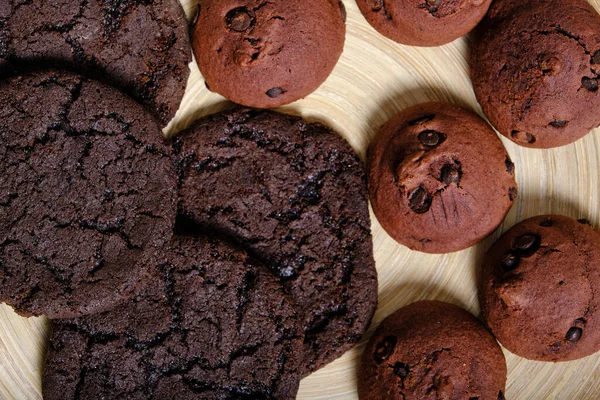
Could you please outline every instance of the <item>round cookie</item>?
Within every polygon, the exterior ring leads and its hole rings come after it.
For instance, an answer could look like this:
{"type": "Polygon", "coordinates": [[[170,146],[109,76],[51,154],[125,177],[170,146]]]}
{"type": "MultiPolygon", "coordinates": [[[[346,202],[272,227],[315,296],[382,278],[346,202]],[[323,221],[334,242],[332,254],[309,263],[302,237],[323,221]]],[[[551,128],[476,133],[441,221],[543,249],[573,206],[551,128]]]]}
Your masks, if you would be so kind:
{"type": "Polygon", "coordinates": [[[397,311],[383,321],[369,341],[363,353],[359,369],[358,392],[360,400],[396,399],[401,400],[450,399],[482,399],[504,400],[507,369],[503,353],[495,339],[476,318],[462,308],[439,301],[419,301],[397,311]]]}
{"type": "Polygon", "coordinates": [[[486,253],[478,282],[479,298],[483,318],[502,345],[515,354],[528,359],[546,361],[564,361],[578,359],[600,351],[600,234],[583,221],[579,222],[559,215],[545,215],[527,219],[507,231],[486,253]]]}
{"type": "Polygon", "coordinates": [[[600,16],[586,0],[555,0],[543,1],[499,0],[494,2],[475,36],[470,65],[470,73],[477,98],[489,120],[503,135],[520,145],[535,148],[550,148],[568,144],[584,136],[591,130],[600,125],[600,92],[597,87],[600,80],[600,16]]]}
{"type": "Polygon", "coordinates": [[[187,21],[180,3],[176,0],[137,1],[133,0],[110,1],[94,0],[30,0],[25,2],[13,0],[4,0],[0,6],[0,72],[14,68],[18,71],[38,65],[47,68],[49,64],[61,67],[75,68],[93,74],[102,79],[108,79],[117,86],[121,87],[151,109],[155,116],[165,123],[175,116],[184,93],[190,71],[188,65],[191,60],[191,49],[187,21]]]}
{"type": "Polygon", "coordinates": [[[287,290],[304,313],[305,355],[307,372],[318,368],[340,356],[355,344],[368,327],[377,304],[377,274],[375,270],[365,178],[362,163],[345,141],[325,126],[305,122],[302,118],[262,110],[238,109],[209,116],[181,135],[175,145],[179,152],[180,212],[191,222],[210,232],[218,231],[237,241],[266,262],[280,278],[287,290]]]}
{"type": "Polygon", "coordinates": [[[156,268],[143,291],[126,304],[108,312],[74,320],[54,321],[43,380],[43,397],[47,400],[59,400],[84,398],[127,399],[295,399],[300,377],[297,372],[302,356],[302,335],[294,304],[284,294],[279,282],[268,270],[244,253],[214,238],[176,237],[163,262],[156,268]]]}
{"type": "Polygon", "coordinates": [[[364,17],[379,33],[401,44],[416,46],[439,46],[450,42],[468,33],[482,20],[490,6],[491,0],[356,0],[357,4],[364,17]]]}
{"type": "Polygon", "coordinates": [[[164,144],[159,126],[142,107],[113,88],[71,73],[49,71],[14,77],[0,83],[0,236],[0,301],[13,306],[18,313],[27,316],[45,314],[52,318],[68,318],[105,310],[124,300],[138,284],[146,270],[145,263],[170,240],[176,213],[176,176],[170,157],[170,149],[164,144]]]}
{"type": "Polygon", "coordinates": [[[270,108],[288,104],[305,97],[317,89],[331,73],[343,50],[345,35],[345,10],[340,0],[275,0],[271,1],[255,0],[201,0],[199,15],[193,31],[193,49],[201,72],[209,89],[239,104],[255,107],[270,108]]]}
{"type": "Polygon", "coordinates": [[[501,223],[517,196],[517,186],[514,176],[514,166],[497,135],[487,123],[475,114],[458,107],[443,103],[424,103],[405,110],[390,119],[381,129],[377,137],[371,144],[368,151],[369,192],[373,210],[383,228],[398,242],[414,250],[430,253],[446,253],[464,249],[477,243],[495,230],[501,223]]]}

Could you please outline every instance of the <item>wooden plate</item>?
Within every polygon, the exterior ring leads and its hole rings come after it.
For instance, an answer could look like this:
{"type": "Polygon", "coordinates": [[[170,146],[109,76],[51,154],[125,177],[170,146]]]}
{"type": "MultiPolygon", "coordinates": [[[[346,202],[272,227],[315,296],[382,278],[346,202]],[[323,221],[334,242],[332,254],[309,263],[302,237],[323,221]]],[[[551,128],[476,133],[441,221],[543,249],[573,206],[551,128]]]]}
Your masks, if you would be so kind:
{"type": "MultiPolygon", "coordinates": [[[[363,342],[339,359],[302,381],[298,399],[356,399],[356,368],[365,340],[382,319],[400,307],[420,299],[440,299],[460,305],[475,314],[479,312],[474,278],[478,258],[504,230],[527,217],[545,213],[556,213],[576,218],[588,218],[597,229],[600,225],[600,128],[577,142],[561,148],[548,150],[529,150],[502,139],[515,164],[520,196],[501,227],[490,237],[478,245],[460,252],[443,255],[430,255],[414,252],[398,244],[385,233],[372,214],[372,224],[376,263],[379,275],[379,306],[372,325],[363,342]]],[[[400,45],[381,36],[366,23],[353,0],[344,0],[348,13],[346,46],[340,61],[330,78],[312,95],[280,110],[327,123],[347,139],[360,156],[364,157],[370,139],[387,119],[400,110],[425,101],[445,101],[473,109],[481,114],[468,75],[468,38],[462,38],[450,44],[435,48],[419,48],[400,45]]],[[[48,323],[45,318],[19,318],[8,306],[0,305],[0,399],[41,399],[41,376],[47,336],[48,323]]],[[[505,351],[508,367],[507,399],[600,399],[600,353],[577,361],[556,364],[528,361],[505,351]]],[[[223,98],[208,91],[196,66],[191,64],[192,73],[180,112],[164,133],[171,134],[199,117],[216,112],[227,104],[223,98]]],[[[189,17],[193,14],[196,0],[181,0],[189,17]]],[[[600,12],[600,0],[590,0],[591,4],[600,12]]]]}

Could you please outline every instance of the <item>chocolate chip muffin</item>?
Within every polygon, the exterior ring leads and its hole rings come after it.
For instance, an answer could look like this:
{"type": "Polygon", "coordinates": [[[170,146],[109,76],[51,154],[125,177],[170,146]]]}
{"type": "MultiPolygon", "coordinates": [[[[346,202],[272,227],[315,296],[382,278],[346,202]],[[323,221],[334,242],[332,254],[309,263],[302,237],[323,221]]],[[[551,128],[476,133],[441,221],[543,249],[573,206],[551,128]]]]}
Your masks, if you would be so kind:
{"type": "Polygon", "coordinates": [[[190,71],[188,65],[191,60],[191,49],[187,21],[180,3],[176,0],[160,0],[146,1],[124,0],[119,1],[83,0],[31,0],[27,1],[3,0],[0,5],[0,72],[7,72],[14,68],[19,71],[36,65],[46,68],[51,65],[76,69],[87,74],[93,73],[96,78],[106,79],[123,89],[147,106],[157,118],[166,123],[175,115],[184,93],[190,71]]]}
{"type": "Polygon", "coordinates": [[[578,359],[594,353],[600,349],[600,234],[587,225],[585,220],[577,221],[559,215],[545,215],[528,219],[518,224],[505,233],[487,252],[480,273],[478,288],[482,314],[494,334],[504,347],[516,354],[527,359],[546,361],[564,361],[578,359]]]}
{"type": "Polygon", "coordinates": [[[357,4],[367,21],[381,34],[399,43],[416,46],[437,46],[448,43],[470,32],[482,19],[490,6],[491,0],[357,0],[357,4]]]}
{"type": "Polygon", "coordinates": [[[345,31],[343,2],[336,0],[275,0],[271,1],[255,0],[200,0],[200,13],[193,32],[193,49],[201,72],[209,89],[237,103],[248,106],[266,108],[281,106],[305,97],[317,89],[327,78],[336,64],[343,50],[345,31]]]}
{"type": "Polygon", "coordinates": [[[180,135],[175,145],[178,162],[180,194],[179,210],[189,223],[208,232],[221,232],[239,243],[269,265],[304,313],[305,355],[307,373],[320,367],[340,356],[352,347],[367,329],[377,304],[377,275],[374,263],[365,177],[362,163],[345,141],[329,128],[319,124],[309,124],[300,118],[270,111],[246,109],[238,109],[214,115],[199,121],[188,131],[180,135]]]}
{"type": "Polygon", "coordinates": [[[514,165],[496,134],[488,124],[475,114],[455,106],[442,103],[426,103],[408,109],[391,118],[382,128],[368,149],[368,172],[369,192],[373,210],[383,228],[398,242],[412,249],[430,253],[445,253],[461,250],[475,244],[487,236],[499,226],[512,205],[517,195],[517,186],[514,176],[514,165]]]}
{"type": "Polygon", "coordinates": [[[452,399],[504,399],[507,370],[503,353],[495,339],[476,318],[462,308],[440,301],[420,301],[404,307],[385,319],[370,340],[363,353],[359,370],[358,391],[360,400],[394,399],[399,400],[452,399]]]}
{"type": "Polygon", "coordinates": [[[489,12],[474,37],[474,44],[471,57],[471,76],[478,101],[491,122],[503,135],[522,146],[537,148],[549,148],[565,145],[582,137],[600,124],[600,92],[597,85],[600,80],[600,17],[593,7],[584,0],[551,0],[547,1],[499,0],[494,2],[489,12]]]}
{"type": "Polygon", "coordinates": [[[46,314],[52,318],[68,318],[103,311],[125,300],[133,291],[146,272],[146,266],[170,239],[176,216],[176,175],[159,127],[151,115],[131,99],[112,88],[75,74],[55,71],[13,77],[0,83],[0,252],[0,301],[7,303],[23,316],[46,314]]]}
{"type": "Polygon", "coordinates": [[[46,400],[57,400],[87,398],[106,399],[295,399],[300,377],[297,370],[302,358],[302,336],[294,304],[283,292],[278,281],[267,269],[243,252],[215,238],[174,237],[170,250],[163,254],[164,260],[158,264],[143,291],[126,304],[108,312],[79,319],[54,321],[43,380],[43,395],[46,400]]]}

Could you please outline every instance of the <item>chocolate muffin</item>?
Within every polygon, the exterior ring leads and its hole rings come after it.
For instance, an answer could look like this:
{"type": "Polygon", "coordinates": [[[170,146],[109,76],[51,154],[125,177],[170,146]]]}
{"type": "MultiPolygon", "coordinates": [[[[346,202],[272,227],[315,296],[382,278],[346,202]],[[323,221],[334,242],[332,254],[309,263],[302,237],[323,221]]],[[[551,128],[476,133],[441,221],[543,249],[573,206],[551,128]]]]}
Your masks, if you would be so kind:
{"type": "Polygon", "coordinates": [[[450,42],[470,32],[482,19],[490,6],[491,0],[357,0],[357,5],[368,22],[381,34],[399,43],[414,46],[439,46],[450,42]]]}
{"type": "Polygon", "coordinates": [[[176,0],[137,1],[133,0],[110,1],[94,0],[57,0],[53,1],[37,0],[21,1],[3,0],[0,6],[0,72],[6,73],[15,67],[19,72],[25,67],[54,65],[62,68],[67,67],[94,74],[98,78],[109,79],[111,83],[124,89],[147,106],[165,124],[175,115],[184,93],[190,71],[188,65],[191,60],[191,49],[187,21],[180,3],[176,0]]]}
{"type": "Polygon", "coordinates": [[[504,400],[507,371],[505,360],[501,349],[494,338],[476,318],[462,308],[440,301],[419,301],[397,311],[382,322],[366,346],[360,364],[358,384],[358,393],[361,400],[395,399],[400,400],[449,399],[482,399],[504,400]]]}
{"type": "Polygon", "coordinates": [[[383,228],[398,242],[412,249],[429,253],[446,253],[464,249],[477,243],[495,230],[501,223],[517,196],[517,186],[514,176],[514,165],[496,134],[488,124],[475,114],[455,106],[442,103],[426,103],[404,110],[389,120],[382,128],[368,150],[369,193],[373,210],[383,228]]]}
{"type": "Polygon", "coordinates": [[[487,252],[480,273],[478,286],[482,315],[501,344],[513,353],[528,359],[544,361],[564,361],[582,358],[600,350],[600,233],[594,230],[583,220],[579,222],[566,217],[555,215],[545,215],[527,219],[507,231],[487,252]]]}
{"type": "Polygon", "coordinates": [[[164,144],[159,126],[142,107],[113,88],[71,73],[48,71],[13,78],[0,82],[0,226],[0,301],[7,303],[23,316],[46,314],[52,318],[74,317],[106,310],[121,302],[130,295],[146,272],[146,264],[170,241],[176,213],[176,176],[170,157],[170,149],[164,144]]]}
{"type": "Polygon", "coordinates": [[[600,92],[597,85],[600,80],[600,16],[586,0],[499,0],[494,2],[474,38],[470,72],[477,98],[489,120],[503,135],[522,146],[538,148],[550,148],[568,144],[584,136],[591,130],[600,125],[600,92]]]}
{"type": "Polygon", "coordinates": [[[271,1],[255,0],[200,0],[200,12],[193,32],[193,49],[201,72],[209,89],[237,103],[248,106],[266,108],[281,106],[305,97],[317,89],[331,73],[342,52],[345,38],[345,11],[340,0],[275,0],[271,1]]]}
{"type": "Polygon", "coordinates": [[[301,379],[297,372],[302,356],[302,338],[294,304],[283,292],[277,279],[265,268],[243,252],[216,239],[189,237],[175,237],[170,250],[164,254],[165,259],[155,268],[145,288],[131,301],[109,312],[79,319],[54,321],[43,380],[43,397],[47,400],[57,400],[87,398],[124,399],[294,399],[301,379]]]}
{"type": "Polygon", "coordinates": [[[300,118],[263,110],[238,109],[207,117],[181,135],[175,145],[177,151],[180,193],[179,212],[192,224],[209,232],[221,232],[239,243],[269,265],[304,313],[305,355],[307,373],[322,366],[340,356],[354,345],[368,327],[377,304],[377,274],[375,269],[364,171],[362,163],[345,141],[325,126],[306,122],[300,118]]]}

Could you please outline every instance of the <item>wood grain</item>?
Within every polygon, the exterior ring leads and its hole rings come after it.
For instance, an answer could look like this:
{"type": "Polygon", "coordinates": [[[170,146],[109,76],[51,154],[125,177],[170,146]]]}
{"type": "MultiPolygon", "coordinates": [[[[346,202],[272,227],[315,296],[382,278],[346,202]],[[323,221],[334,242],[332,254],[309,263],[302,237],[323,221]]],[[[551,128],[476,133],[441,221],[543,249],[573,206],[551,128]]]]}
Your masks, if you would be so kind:
{"type": "MultiPolygon", "coordinates": [[[[379,306],[371,328],[361,344],[338,360],[303,380],[298,399],[356,399],[356,366],[365,340],[382,319],[400,307],[421,299],[437,299],[452,302],[478,315],[474,276],[478,261],[483,253],[502,232],[524,218],[544,213],[557,213],[576,218],[588,218],[597,229],[600,225],[600,128],[575,143],[558,149],[534,150],[522,148],[502,138],[515,164],[520,196],[502,226],[492,236],[473,248],[447,255],[430,255],[413,252],[395,242],[385,233],[372,214],[372,224],[376,263],[379,275],[379,306]]],[[[424,101],[446,101],[482,112],[476,101],[468,75],[467,58],[469,41],[466,37],[439,48],[417,48],[400,45],[380,36],[366,23],[353,0],[344,0],[348,13],[346,46],[340,61],[330,78],[311,96],[279,110],[324,122],[331,126],[347,139],[360,156],[364,158],[369,141],[387,119],[400,110],[424,101]]],[[[41,399],[41,376],[48,324],[45,318],[20,319],[8,306],[0,305],[0,399],[41,399]]],[[[528,361],[505,351],[509,370],[507,399],[569,399],[590,400],[600,398],[600,353],[577,361],[556,364],[528,361]]],[[[195,119],[222,109],[227,103],[223,98],[207,90],[196,66],[191,64],[192,73],[181,109],[165,131],[168,136],[188,125],[195,119]]],[[[191,18],[196,0],[181,0],[187,13],[191,18]]],[[[593,6],[600,11],[600,0],[590,0],[593,6]]]]}

